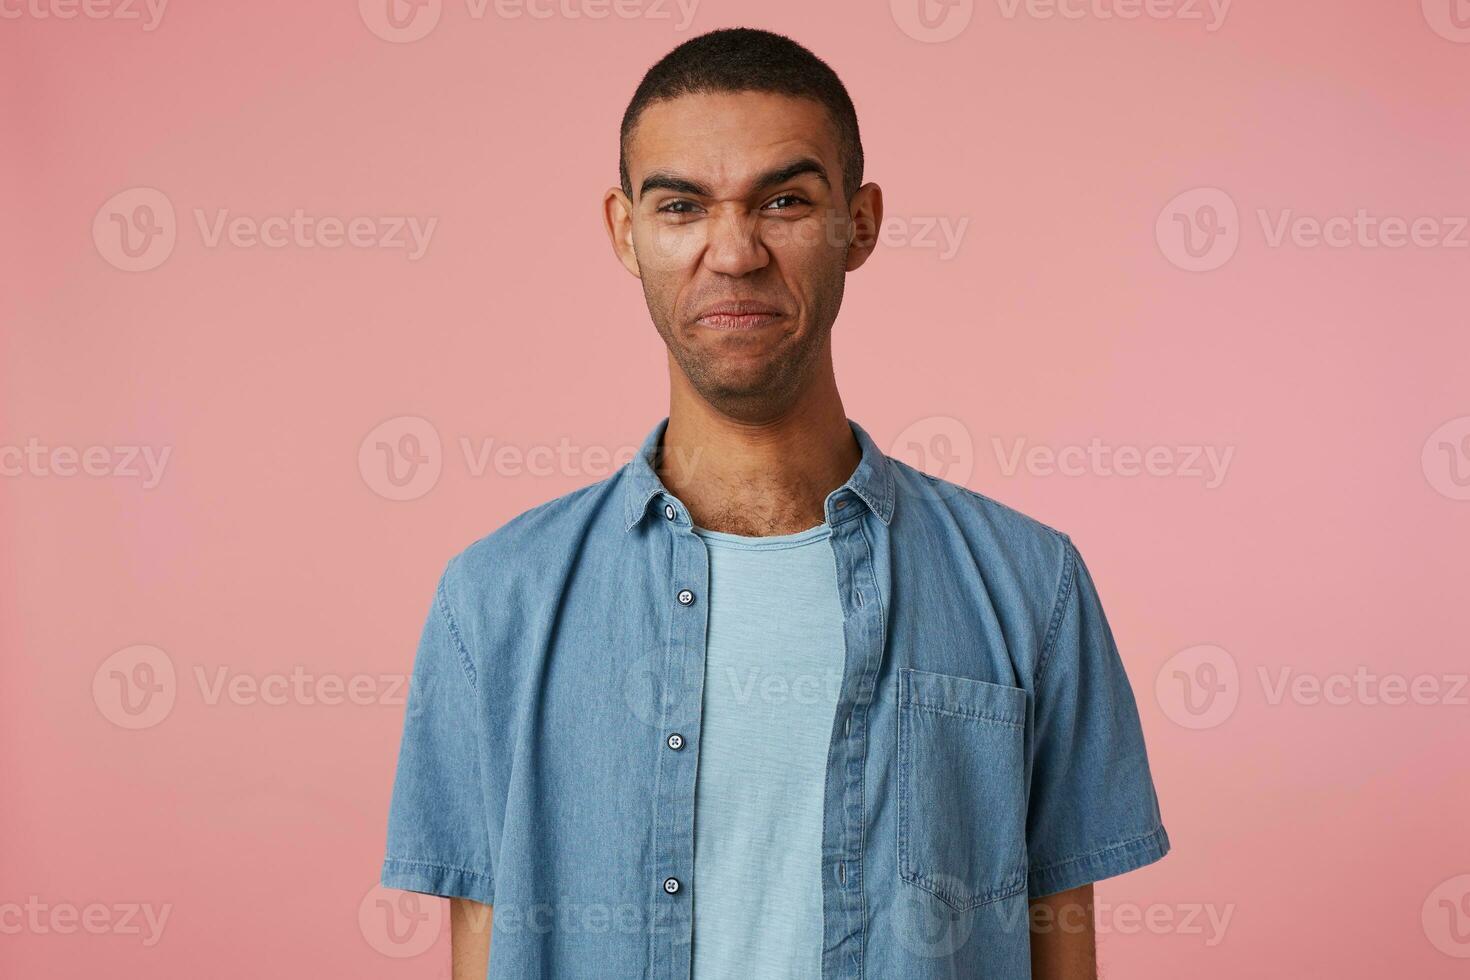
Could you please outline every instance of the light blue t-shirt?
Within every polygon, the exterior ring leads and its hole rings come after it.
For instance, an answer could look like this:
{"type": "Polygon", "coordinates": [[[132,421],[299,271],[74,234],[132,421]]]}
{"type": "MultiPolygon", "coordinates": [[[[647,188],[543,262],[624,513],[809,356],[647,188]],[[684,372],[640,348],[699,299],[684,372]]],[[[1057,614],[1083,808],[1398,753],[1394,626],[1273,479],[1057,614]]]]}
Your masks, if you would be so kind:
{"type": "Polygon", "coordinates": [[[694,528],[707,546],[710,564],[708,627],[699,756],[695,789],[692,957],[694,980],[818,980],[823,939],[821,859],[823,800],[830,742],[844,663],[844,632],[830,526],[825,523],[791,535],[748,537],[694,528]]]}

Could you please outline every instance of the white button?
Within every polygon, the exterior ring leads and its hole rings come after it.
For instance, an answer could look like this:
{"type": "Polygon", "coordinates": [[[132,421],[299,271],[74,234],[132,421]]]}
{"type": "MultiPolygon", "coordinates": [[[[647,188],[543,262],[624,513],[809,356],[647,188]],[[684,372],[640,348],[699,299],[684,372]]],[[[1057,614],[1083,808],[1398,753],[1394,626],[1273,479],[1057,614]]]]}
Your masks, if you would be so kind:
{"type": "Polygon", "coordinates": [[[678,733],[671,733],[667,739],[667,744],[670,749],[676,751],[681,750],[684,745],[684,740],[682,735],[678,733]]]}
{"type": "Polygon", "coordinates": [[[670,504],[666,504],[664,508],[664,514],[667,519],[673,521],[676,516],[676,509],[670,504]]]}
{"type": "Polygon", "coordinates": [[[663,888],[665,892],[671,895],[675,894],[679,891],[681,886],[679,881],[673,877],[667,877],[663,883],[663,888]]]}
{"type": "Polygon", "coordinates": [[[694,601],[694,594],[689,589],[685,589],[678,592],[677,597],[678,602],[686,606],[691,605],[694,601]]]}

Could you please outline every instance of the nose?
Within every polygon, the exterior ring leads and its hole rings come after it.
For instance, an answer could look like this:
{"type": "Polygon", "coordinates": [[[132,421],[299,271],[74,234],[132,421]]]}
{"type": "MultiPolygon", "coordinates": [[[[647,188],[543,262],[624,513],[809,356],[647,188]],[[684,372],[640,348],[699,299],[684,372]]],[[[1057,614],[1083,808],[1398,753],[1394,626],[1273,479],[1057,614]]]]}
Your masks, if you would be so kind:
{"type": "Polygon", "coordinates": [[[743,210],[728,209],[711,216],[707,224],[709,235],[705,250],[704,265],[710,271],[729,276],[744,276],[763,268],[769,263],[769,252],[761,240],[757,217],[743,210]]]}

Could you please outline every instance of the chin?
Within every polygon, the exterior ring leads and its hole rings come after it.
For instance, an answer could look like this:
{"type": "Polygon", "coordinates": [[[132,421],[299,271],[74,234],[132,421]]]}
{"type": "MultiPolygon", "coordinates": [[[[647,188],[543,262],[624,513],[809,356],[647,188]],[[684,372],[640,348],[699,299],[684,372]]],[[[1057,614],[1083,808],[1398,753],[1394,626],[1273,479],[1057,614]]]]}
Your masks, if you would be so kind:
{"type": "Polygon", "coordinates": [[[789,379],[768,364],[758,371],[717,371],[707,374],[694,385],[706,401],[733,417],[753,420],[767,417],[790,402],[789,379]]]}

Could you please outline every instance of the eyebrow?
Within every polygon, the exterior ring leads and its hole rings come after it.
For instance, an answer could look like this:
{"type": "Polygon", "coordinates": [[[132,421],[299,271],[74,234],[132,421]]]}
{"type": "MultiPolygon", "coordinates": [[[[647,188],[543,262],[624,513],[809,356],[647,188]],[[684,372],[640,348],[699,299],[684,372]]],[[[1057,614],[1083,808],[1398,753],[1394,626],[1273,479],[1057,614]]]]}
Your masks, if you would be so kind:
{"type": "MultiPolygon", "coordinates": [[[[802,157],[759,175],[752,184],[752,192],[758,192],[788,182],[799,176],[812,174],[830,188],[830,182],[826,170],[816,158],[802,157]]],[[[653,171],[640,183],[639,198],[653,190],[666,190],[698,197],[712,197],[713,193],[707,185],[669,171],[653,171]]]]}

